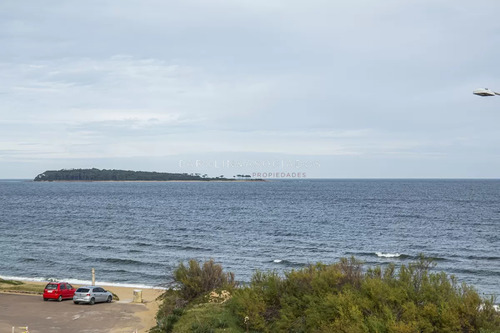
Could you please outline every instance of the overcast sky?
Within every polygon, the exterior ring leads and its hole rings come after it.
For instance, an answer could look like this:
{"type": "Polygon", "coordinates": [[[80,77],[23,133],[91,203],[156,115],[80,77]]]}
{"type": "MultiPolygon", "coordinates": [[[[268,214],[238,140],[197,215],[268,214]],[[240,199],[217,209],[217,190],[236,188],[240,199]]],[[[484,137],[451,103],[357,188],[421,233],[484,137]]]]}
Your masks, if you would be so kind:
{"type": "Polygon", "coordinates": [[[461,0],[311,0],[307,1],[281,0],[160,0],[95,0],[75,1],[1,0],[0,5],[0,178],[31,178],[48,169],[91,167],[176,172],[195,172],[229,176],[255,172],[305,172],[307,177],[356,178],[500,178],[500,96],[484,98],[471,94],[478,86],[500,90],[500,1],[494,0],[477,2],[461,0]]]}

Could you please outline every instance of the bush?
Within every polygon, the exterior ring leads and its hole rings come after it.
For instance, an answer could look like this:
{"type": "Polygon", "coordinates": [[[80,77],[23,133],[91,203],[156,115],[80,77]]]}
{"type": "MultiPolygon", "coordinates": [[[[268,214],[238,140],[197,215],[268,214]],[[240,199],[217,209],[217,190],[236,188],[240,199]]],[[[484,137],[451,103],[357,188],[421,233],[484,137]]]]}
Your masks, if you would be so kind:
{"type": "Polygon", "coordinates": [[[201,267],[197,260],[190,260],[187,267],[181,262],[178,267],[174,272],[174,280],[178,287],[181,295],[185,300],[190,301],[215,289],[224,287],[231,288],[235,286],[234,275],[233,273],[224,273],[221,265],[217,264],[212,260],[206,261],[201,267]]]}
{"type": "Polygon", "coordinates": [[[319,263],[299,270],[292,270],[281,275],[276,272],[256,272],[248,286],[235,289],[234,274],[224,274],[221,266],[211,260],[201,265],[192,259],[187,266],[181,263],[173,275],[179,289],[170,289],[162,295],[163,301],[157,316],[158,326],[151,332],[219,332],[225,330],[232,332],[309,332],[313,333],[330,332],[392,332],[396,333],[433,332],[491,333],[500,331],[500,316],[493,306],[493,299],[483,300],[474,289],[441,272],[430,272],[435,263],[423,257],[412,263],[397,268],[393,265],[363,269],[362,263],[352,257],[341,259],[337,264],[327,265],[319,263]]]}
{"type": "Polygon", "coordinates": [[[398,270],[393,264],[384,269],[377,267],[363,271],[361,263],[353,258],[341,259],[339,263],[331,265],[315,264],[300,270],[287,272],[283,278],[274,273],[257,272],[248,287],[235,291],[229,305],[235,315],[239,317],[239,322],[243,323],[246,316],[249,327],[253,330],[260,332],[433,332],[500,332],[500,316],[493,308],[493,300],[483,300],[473,288],[464,284],[458,284],[454,277],[449,277],[444,273],[430,273],[430,268],[434,266],[433,262],[421,256],[416,262],[401,266],[398,270]]]}
{"type": "MultiPolygon", "coordinates": [[[[157,326],[150,331],[153,332],[173,332],[174,327],[181,318],[196,304],[206,301],[214,303],[224,303],[232,296],[229,290],[233,290],[236,285],[233,273],[224,273],[221,265],[217,264],[212,260],[207,261],[200,265],[196,260],[190,260],[186,266],[182,261],[174,271],[173,277],[175,284],[175,288],[171,288],[165,291],[159,298],[161,302],[156,318],[157,320],[157,326]],[[215,292],[218,288],[220,292],[215,292]]],[[[221,318],[213,318],[214,320],[210,322],[202,324],[198,322],[192,324],[188,330],[194,332],[212,332],[214,328],[224,328],[228,325],[227,321],[221,318]]]]}

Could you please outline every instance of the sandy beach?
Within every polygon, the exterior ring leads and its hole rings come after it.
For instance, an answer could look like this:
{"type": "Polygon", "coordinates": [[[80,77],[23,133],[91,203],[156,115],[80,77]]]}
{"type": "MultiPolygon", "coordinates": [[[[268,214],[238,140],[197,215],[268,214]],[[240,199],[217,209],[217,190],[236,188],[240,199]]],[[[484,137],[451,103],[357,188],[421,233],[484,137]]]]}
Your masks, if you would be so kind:
{"type": "MultiPolygon", "coordinates": [[[[52,301],[44,302],[41,295],[34,295],[12,292],[0,292],[0,332],[11,332],[12,327],[16,327],[16,332],[23,332],[19,327],[28,325],[30,333],[43,332],[84,332],[84,331],[116,333],[129,332],[146,332],[155,325],[155,317],[159,303],[155,300],[164,291],[160,289],[152,289],[109,286],[98,284],[117,295],[120,299],[111,303],[100,303],[92,306],[84,305],[76,305],[70,300],[59,302],[52,301]],[[142,290],[143,303],[133,303],[134,289],[142,290]]],[[[27,285],[45,285],[47,282],[26,282],[27,285]]]]}

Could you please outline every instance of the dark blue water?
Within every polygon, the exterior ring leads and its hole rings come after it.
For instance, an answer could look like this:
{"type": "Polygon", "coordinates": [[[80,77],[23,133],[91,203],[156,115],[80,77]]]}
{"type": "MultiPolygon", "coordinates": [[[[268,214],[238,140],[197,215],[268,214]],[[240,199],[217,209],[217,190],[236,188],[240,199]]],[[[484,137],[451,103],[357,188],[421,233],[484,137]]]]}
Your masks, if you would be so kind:
{"type": "Polygon", "coordinates": [[[483,293],[500,294],[500,180],[288,180],[284,181],[218,183],[214,182],[122,183],[42,183],[26,181],[0,181],[0,276],[89,281],[91,267],[95,267],[98,281],[129,284],[157,285],[166,282],[177,264],[191,258],[202,260],[213,258],[227,270],[235,272],[237,280],[248,281],[254,270],[291,269],[317,262],[332,263],[344,256],[354,255],[368,264],[408,263],[421,253],[436,259],[438,269],[457,276],[462,281],[474,285],[483,293]]]}

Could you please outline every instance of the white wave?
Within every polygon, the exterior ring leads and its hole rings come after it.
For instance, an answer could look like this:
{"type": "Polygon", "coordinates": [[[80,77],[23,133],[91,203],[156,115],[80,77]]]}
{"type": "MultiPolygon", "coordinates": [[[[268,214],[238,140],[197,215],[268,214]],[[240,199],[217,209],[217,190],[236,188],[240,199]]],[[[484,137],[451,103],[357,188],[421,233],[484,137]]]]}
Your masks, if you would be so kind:
{"type": "Polygon", "coordinates": [[[280,259],[276,259],[272,261],[275,263],[280,263],[283,261],[280,259]]]}
{"type": "Polygon", "coordinates": [[[379,257],[392,258],[396,257],[400,257],[402,255],[399,253],[389,253],[375,252],[375,254],[379,257]]]}
{"type": "Polygon", "coordinates": [[[2,279],[9,280],[21,281],[32,282],[46,282],[57,281],[57,279],[40,277],[31,278],[14,276],[8,276],[0,275],[1,280],[2,279]]]}
{"type": "MultiPolygon", "coordinates": [[[[71,278],[67,278],[59,279],[55,278],[35,277],[28,278],[26,277],[8,276],[4,276],[0,275],[0,278],[7,280],[23,281],[28,282],[55,282],[62,281],[77,285],[91,285],[91,280],[83,280],[71,278]]],[[[167,289],[163,287],[153,286],[142,284],[106,282],[107,281],[96,281],[96,285],[102,286],[113,287],[141,288],[144,289],[167,289]]]]}

